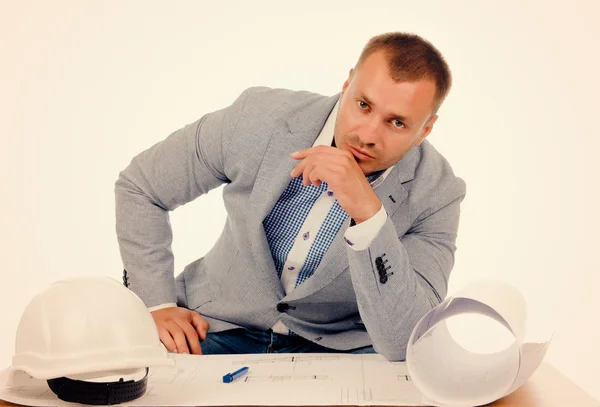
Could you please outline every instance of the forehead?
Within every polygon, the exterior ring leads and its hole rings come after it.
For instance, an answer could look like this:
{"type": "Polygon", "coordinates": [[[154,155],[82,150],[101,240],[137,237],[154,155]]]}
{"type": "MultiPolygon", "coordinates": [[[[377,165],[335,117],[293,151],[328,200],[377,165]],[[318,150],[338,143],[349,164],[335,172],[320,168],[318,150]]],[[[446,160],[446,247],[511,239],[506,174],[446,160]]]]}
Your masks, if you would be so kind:
{"type": "Polygon", "coordinates": [[[364,96],[371,101],[375,110],[390,116],[398,115],[406,117],[413,121],[413,124],[420,124],[427,119],[432,112],[434,103],[436,89],[435,82],[429,79],[424,79],[412,82],[396,82],[389,76],[387,61],[382,53],[377,53],[368,57],[354,73],[351,83],[351,93],[356,97],[364,96]]]}

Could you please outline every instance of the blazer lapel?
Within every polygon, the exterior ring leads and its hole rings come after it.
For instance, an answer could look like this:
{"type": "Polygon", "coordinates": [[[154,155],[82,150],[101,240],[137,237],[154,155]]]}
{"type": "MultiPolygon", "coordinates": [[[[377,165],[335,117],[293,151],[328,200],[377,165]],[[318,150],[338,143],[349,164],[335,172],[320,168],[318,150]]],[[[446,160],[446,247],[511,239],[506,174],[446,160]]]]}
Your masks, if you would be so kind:
{"type": "Polygon", "coordinates": [[[299,162],[289,156],[292,152],[311,147],[319,134],[328,116],[339,97],[338,95],[332,97],[320,99],[304,108],[288,121],[288,129],[271,135],[271,140],[264,154],[250,197],[250,208],[247,227],[249,240],[256,263],[261,272],[266,274],[267,279],[284,295],[283,289],[277,275],[274,263],[262,222],[272,209],[291,180],[290,173],[299,162]]]}

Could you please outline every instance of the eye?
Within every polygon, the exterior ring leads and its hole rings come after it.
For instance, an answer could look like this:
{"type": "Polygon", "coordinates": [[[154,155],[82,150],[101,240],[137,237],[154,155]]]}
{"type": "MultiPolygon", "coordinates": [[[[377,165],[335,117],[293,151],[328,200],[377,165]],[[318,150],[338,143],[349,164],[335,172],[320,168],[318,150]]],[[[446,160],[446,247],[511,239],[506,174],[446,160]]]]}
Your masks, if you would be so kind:
{"type": "Polygon", "coordinates": [[[367,103],[361,100],[358,100],[358,104],[360,108],[364,110],[368,108],[370,106],[367,103]]]}
{"type": "Polygon", "coordinates": [[[405,127],[404,123],[403,123],[399,120],[398,119],[394,119],[392,122],[396,128],[401,128],[405,127]]]}

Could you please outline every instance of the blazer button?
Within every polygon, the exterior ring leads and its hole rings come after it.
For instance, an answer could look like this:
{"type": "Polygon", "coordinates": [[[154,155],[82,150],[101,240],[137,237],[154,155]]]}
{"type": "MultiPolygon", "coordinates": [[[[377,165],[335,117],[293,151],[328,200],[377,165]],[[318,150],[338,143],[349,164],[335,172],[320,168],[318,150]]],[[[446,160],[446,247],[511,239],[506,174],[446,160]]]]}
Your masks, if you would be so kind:
{"type": "Polygon", "coordinates": [[[281,303],[277,304],[277,310],[280,312],[285,312],[289,309],[289,305],[285,303],[281,303]]]}
{"type": "Polygon", "coordinates": [[[388,279],[387,274],[386,276],[385,274],[380,276],[380,281],[383,285],[384,284],[386,283],[388,279]]]}

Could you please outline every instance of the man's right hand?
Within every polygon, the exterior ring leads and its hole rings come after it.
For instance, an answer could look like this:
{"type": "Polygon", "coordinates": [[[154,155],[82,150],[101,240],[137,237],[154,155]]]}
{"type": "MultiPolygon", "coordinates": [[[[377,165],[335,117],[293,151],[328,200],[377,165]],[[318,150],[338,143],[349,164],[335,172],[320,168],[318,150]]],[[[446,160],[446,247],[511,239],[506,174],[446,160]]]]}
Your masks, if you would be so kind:
{"type": "Polygon", "coordinates": [[[170,352],[183,353],[202,354],[200,343],[200,339],[204,340],[209,329],[209,324],[199,313],[180,307],[169,307],[150,312],[157,327],[159,335],[161,341],[170,352]]]}

